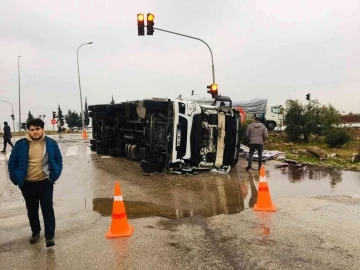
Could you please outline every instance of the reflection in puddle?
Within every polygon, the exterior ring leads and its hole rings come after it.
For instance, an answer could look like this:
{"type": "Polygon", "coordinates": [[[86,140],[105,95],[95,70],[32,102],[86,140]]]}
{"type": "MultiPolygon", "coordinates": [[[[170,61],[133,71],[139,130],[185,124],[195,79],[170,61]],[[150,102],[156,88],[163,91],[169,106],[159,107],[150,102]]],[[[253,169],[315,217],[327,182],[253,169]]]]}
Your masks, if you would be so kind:
{"type": "MultiPolygon", "coordinates": [[[[157,194],[153,194],[151,200],[156,199],[156,202],[132,201],[128,200],[124,201],[127,215],[129,219],[157,216],[165,217],[171,219],[200,215],[204,217],[209,217],[222,214],[233,214],[241,212],[247,207],[253,207],[257,199],[257,189],[255,181],[256,174],[251,174],[246,178],[231,177],[228,175],[208,175],[199,179],[191,178],[182,179],[181,184],[173,184],[168,187],[165,183],[161,188],[161,193],[157,194]]],[[[112,210],[113,198],[94,198],[92,201],[92,209],[104,216],[111,216],[112,210]]]]}
{"type": "MultiPolygon", "coordinates": [[[[253,208],[257,201],[259,174],[257,170],[247,172],[239,164],[227,175],[203,173],[193,176],[187,176],[181,175],[177,176],[164,174],[145,176],[138,171],[138,164],[131,162],[123,161],[124,167],[118,167],[119,161],[115,159],[104,163],[92,162],[95,171],[87,172],[93,174],[93,195],[89,197],[96,197],[86,200],[86,208],[97,212],[105,216],[110,216],[112,211],[113,198],[104,198],[102,178],[109,177],[123,181],[141,190],[141,194],[131,193],[125,193],[125,205],[127,213],[129,219],[157,216],[174,219],[199,215],[207,217],[223,214],[232,214],[239,213],[246,208],[253,208]]],[[[312,166],[299,167],[293,166],[278,169],[274,168],[274,163],[269,162],[265,167],[272,200],[302,196],[341,194],[348,192],[360,192],[360,172],[343,171],[333,168],[327,168],[312,166]]]]}
{"type": "Polygon", "coordinates": [[[313,167],[303,167],[291,166],[291,165],[287,168],[283,168],[281,169],[283,174],[286,174],[286,170],[288,173],[288,180],[292,183],[300,182],[306,179],[307,178],[311,180],[320,180],[325,178],[329,178],[330,180],[330,185],[333,189],[337,184],[342,182],[342,170],[335,168],[313,167]]]}

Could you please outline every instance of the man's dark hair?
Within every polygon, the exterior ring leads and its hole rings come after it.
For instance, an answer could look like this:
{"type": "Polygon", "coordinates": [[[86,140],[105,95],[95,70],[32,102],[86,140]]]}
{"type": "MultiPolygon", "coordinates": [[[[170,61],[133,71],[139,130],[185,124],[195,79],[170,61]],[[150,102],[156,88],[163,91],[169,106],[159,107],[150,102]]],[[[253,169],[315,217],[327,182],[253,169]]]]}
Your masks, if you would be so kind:
{"type": "Polygon", "coordinates": [[[29,127],[31,126],[44,128],[44,122],[39,118],[36,118],[32,119],[28,121],[26,127],[27,125],[27,129],[31,128],[29,127]]]}
{"type": "Polygon", "coordinates": [[[8,125],[8,121],[7,123],[5,120],[4,125],[8,125]]]}
{"type": "Polygon", "coordinates": [[[261,121],[261,118],[259,117],[255,117],[254,120],[257,121],[261,121]]]}

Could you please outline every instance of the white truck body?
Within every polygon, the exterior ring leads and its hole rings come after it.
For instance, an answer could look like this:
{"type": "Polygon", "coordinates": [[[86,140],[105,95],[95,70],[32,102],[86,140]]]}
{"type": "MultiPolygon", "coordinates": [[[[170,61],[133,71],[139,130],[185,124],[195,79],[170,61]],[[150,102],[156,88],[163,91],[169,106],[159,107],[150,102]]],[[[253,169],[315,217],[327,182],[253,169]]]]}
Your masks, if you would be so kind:
{"type": "MultiPolygon", "coordinates": [[[[270,130],[278,129],[283,125],[284,115],[284,110],[281,105],[271,104],[267,104],[267,99],[253,99],[248,101],[233,101],[232,106],[234,108],[241,108],[245,111],[247,120],[251,120],[256,116],[260,117],[264,115],[266,120],[265,123],[266,127],[270,130]]],[[[211,104],[215,103],[213,99],[201,99],[193,97],[187,98],[185,100],[194,101],[200,105],[211,104]]],[[[220,104],[215,104],[218,105],[220,104]]]]}

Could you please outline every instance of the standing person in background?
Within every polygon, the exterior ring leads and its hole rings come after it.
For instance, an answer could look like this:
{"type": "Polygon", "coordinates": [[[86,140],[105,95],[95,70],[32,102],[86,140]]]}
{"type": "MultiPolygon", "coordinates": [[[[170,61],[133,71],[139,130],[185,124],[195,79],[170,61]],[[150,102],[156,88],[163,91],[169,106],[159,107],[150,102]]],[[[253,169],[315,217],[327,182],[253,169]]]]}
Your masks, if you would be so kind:
{"type": "Polygon", "coordinates": [[[4,122],[4,127],[3,131],[4,131],[3,135],[4,141],[4,147],[2,151],[0,152],[2,153],[6,153],[7,142],[12,148],[14,147],[11,141],[12,136],[11,135],[11,129],[9,125],[8,126],[8,122],[4,122]]]}
{"type": "Polygon", "coordinates": [[[261,121],[260,117],[255,117],[253,123],[252,123],[247,127],[246,134],[250,141],[250,151],[248,161],[248,167],[247,165],[246,170],[252,169],[252,164],[253,156],[256,149],[258,152],[258,163],[259,167],[258,168],[259,170],[262,164],[262,154],[264,142],[266,141],[268,135],[267,130],[265,126],[261,121]]]}
{"type": "Polygon", "coordinates": [[[55,216],[53,206],[53,190],[55,181],[60,177],[63,168],[61,152],[56,141],[46,136],[44,132],[44,123],[41,119],[38,118],[28,121],[27,126],[28,131],[25,137],[17,141],[9,159],[8,165],[8,169],[11,181],[20,188],[25,200],[32,235],[29,240],[30,244],[34,244],[39,241],[41,228],[39,217],[39,201],[41,207],[45,229],[46,247],[50,247],[55,245],[54,237],[55,235],[55,216]]]}
{"type": "Polygon", "coordinates": [[[63,132],[61,130],[61,124],[60,120],[57,121],[58,133],[59,133],[63,132]]]}

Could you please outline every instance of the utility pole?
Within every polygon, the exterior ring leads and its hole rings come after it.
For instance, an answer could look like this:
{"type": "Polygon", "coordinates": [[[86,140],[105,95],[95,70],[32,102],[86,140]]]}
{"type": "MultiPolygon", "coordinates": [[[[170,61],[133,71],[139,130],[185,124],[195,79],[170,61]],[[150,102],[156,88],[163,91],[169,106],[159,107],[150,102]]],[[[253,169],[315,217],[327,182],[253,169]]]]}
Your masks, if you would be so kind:
{"type": "Polygon", "coordinates": [[[86,45],[90,44],[89,45],[93,44],[93,42],[88,42],[86,43],[85,43],[79,46],[77,50],[77,59],[78,75],[79,84],[80,98],[81,108],[82,124],[82,129],[84,133],[85,134],[86,134],[85,132],[84,117],[84,113],[82,101],[81,84],[80,79],[79,62],[78,54],[79,50],[82,46],[86,45]]]}
{"type": "Polygon", "coordinates": [[[21,98],[20,93],[20,69],[19,60],[21,56],[18,56],[18,79],[19,95],[19,132],[21,132],[21,100],[20,96],[21,98]]]}

